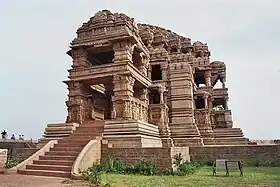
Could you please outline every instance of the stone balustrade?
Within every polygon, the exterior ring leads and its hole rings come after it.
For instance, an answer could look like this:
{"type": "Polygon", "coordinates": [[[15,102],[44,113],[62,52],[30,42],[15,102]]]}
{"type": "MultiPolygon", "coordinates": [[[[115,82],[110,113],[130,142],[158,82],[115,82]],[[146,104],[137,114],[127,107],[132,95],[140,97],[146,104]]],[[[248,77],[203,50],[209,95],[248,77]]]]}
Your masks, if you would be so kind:
{"type": "Polygon", "coordinates": [[[133,119],[142,121],[147,122],[148,122],[148,107],[147,103],[137,98],[133,97],[130,104],[131,105],[131,109],[130,111],[132,118],[133,119]]]}

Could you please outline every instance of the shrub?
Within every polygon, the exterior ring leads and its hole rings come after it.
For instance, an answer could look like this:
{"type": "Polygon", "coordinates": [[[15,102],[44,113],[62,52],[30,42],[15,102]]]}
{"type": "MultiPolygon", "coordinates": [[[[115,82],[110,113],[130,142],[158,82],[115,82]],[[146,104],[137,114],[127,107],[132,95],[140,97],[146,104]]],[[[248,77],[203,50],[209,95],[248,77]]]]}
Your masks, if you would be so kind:
{"type": "Polygon", "coordinates": [[[156,165],[155,161],[150,159],[148,160],[141,159],[136,161],[137,162],[133,165],[125,165],[123,161],[117,158],[113,157],[108,157],[108,158],[101,162],[100,164],[100,168],[103,172],[110,173],[129,174],[137,174],[148,175],[152,175],[156,174],[156,165]]]}
{"type": "Polygon", "coordinates": [[[83,177],[83,179],[91,184],[94,184],[101,185],[101,168],[99,164],[93,164],[92,166],[87,169],[83,171],[81,171],[81,173],[83,177]]]}
{"type": "Polygon", "coordinates": [[[144,175],[155,175],[157,170],[156,168],[156,164],[154,160],[151,159],[147,160],[142,159],[138,160],[135,164],[134,167],[133,167],[135,172],[133,173],[136,173],[144,175]]]}
{"type": "Polygon", "coordinates": [[[122,160],[119,159],[114,157],[108,157],[108,158],[101,162],[100,165],[102,171],[108,173],[124,173],[125,169],[125,166],[122,160]]]}
{"type": "Polygon", "coordinates": [[[197,163],[195,162],[191,162],[185,161],[187,162],[182,162],[184,163],[180,164],[177,170],[177,175],[182,176],[184,176],[188,174],[192,174],[201,166],[197,163]]]}
{"type": "Polygon", "coordinates": [[[22,160],[17,158],[11,158],[7,160],[6,164],[6,168],[9,168],[7,169],[12,168],[16,166],[22,162],[22,160]]]}

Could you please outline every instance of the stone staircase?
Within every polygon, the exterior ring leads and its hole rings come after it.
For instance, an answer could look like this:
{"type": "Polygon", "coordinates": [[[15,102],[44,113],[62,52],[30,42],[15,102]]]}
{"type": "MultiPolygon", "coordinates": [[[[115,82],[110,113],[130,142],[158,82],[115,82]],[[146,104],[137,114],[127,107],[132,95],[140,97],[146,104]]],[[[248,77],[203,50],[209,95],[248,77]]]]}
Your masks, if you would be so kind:
{"type": "Polygon", "coordinates": [[[205,145],[246,145],[250,142],[249,141],[248,139],[244,137],[242,130],[239,128],[216,128],[218,129],[213,129],[214,139],[215,140],[209,140],[205,139],[204,142],[205,145]]]}
{"type": "Polygon", "coordinates": [[[85,123],[76,128],[76,130],[68,137],[63,138],[58,140],[58,144],[55,144],[53,148],[51,148],[49,152],[45,152],[45,156],[40,156],[38,160],[34,160],[32,164],[28,164],[25,169],[19,169],[17,172],[20,174],[32,175],[41,176],[48,176],[66,178],[71,178],[71,170],[76,158],[84,147],[89,141],[94,139],[98,136],[102,135],[104,128],[104,121],[99,120],[95,120],[94,122],[85,123]]]}

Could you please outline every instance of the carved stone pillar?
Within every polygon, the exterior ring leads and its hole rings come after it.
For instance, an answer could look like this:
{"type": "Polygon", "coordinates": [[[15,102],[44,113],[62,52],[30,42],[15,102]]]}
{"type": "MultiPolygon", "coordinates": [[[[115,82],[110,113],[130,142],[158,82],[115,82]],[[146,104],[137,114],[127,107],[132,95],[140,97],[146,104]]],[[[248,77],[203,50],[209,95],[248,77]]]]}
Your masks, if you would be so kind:
{"type": "Polygon", "coordinates": [[[168,65],[164,64],[159,65],[161,66],[162,74],[162,80],[167,80],[167,66],[168,65]]]}
{"type": "Polygon", "coordinates": [[[113,44],[114,56],[114,63],[126,62],[133,63],[132,58],[133,51],[133,47],[132,43],[131,43],[127,41],[121,41],[113,44]]]}
{"type": "Polygon", "coordinates": [[[209,96],[204,94],[203,96],[205,107],[205,109],[208,109],[208,98],[209,96]]]}
{"type": "Polygon", "coordinates": [[[67,122],[75,122],[80,124],[84,122],[87,118],[89,109],[92,107],[88,105],[87,96],[87,91],[84,86],[81,82],[77,82],[69,81],[65,83],[68,85],[69,95],[68,93],[69,98],[66,102],[68,114],[67,118],[67,122]]]}
{"type": "Polygon", "coordinates": [[[140,91],[142,91],[140,95],[140,100],[146,103],[147,105],[149,101],[148,94],[148,88],[144,88],[140,91]]]}
{"type": "Polygon", "coordinates": [[[146,57],[144,53],[141,52],[140,54],[141,60],[140,58],[140,63],[138,68],[140,72],[146,76],[148,76],[148,61],[149,61],[147,57],[146,57]]]}
{"type": "Polygon", "coordinates": [[[211,72],[212,71],[209,70],[205,71],[205,75],[204,73],[205,78],[205,82],[206,86],[211,87],[211,72]]]}
{"type": "Polygon", "coordinates": [[[165,91],[163,87],[160,87],[158,91],[159,91],[160,97],[160,104],[164,104],[164,91],[165,91]]]}
{"type": "Polygon", "coordinates": [[[228,110],[228,98],[224,98],[225,102],[225,110],[228,110]]]}
{"type": "Polygon", "coordinates": [[[133,96],[133,87],[135,80],[131,75],[115,75],[113,79],[114,89],[114,95],[112,99],[113,105],[116,111],[116,118],[121,118],[130,119],[132,118],[132,114],[131,109],[132,109],[131,104],[131,99],[133,96]]]}
{"type": "Polygon", "coordinates": [[[72,66],[73,70],[75,68],[83,68],[87,67],[91,65],[90,62],[89,63],[87,56],[88,58],[88,52],[83,48],[74,48],[76,49],[72,49],[71,54],[72,52],[73,64],[72,66]]]}

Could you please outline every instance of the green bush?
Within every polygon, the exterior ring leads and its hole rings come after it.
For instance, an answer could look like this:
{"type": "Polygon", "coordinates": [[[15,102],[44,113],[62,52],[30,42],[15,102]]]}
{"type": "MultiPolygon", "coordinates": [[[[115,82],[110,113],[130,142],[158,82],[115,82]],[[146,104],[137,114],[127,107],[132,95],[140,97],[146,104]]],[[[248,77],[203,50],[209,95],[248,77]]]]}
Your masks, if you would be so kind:
{"type": "Polygon", "coordinates": [[[12,168],[16,166],[22,162],[22,160],[17,158],[11,158],[7,160],[6,164],[6,168],[9,168],[7,169],[12,168]]]}
{"type": "Polygon", "coordinates": [[[188,174],[193,174],[200,166],[200,164],[196,162],[192,162],[186,161],[187,162],[182,162],[184,163],[180,164],[177,170],[177,175],[182,176],[184,176],[188,174]]]}
{"type": "Polygon", "coordinates": [[[118,173],[120,174],[125,172],[125,166],[123,161],[117,158],[113,157],[108,157],[108,158],[101,162],[100,165],[102,171],[108,173],[118,173]]]}
{"type": "Polygon", "coordinates": [[[147,160],[141,159],[139,160],[135,163],[134,168],[135,173],[143,175],[155,175],[157,170],[156,168],[156,164],[154,160],[151,159],[147,160]]]}
{"type": "Polygon", "coordinates": [[[87,169],[83,171],[81,171],[81,172],[83,179],[91,184],[94,184],[101,185],[101,168],[99,164],[93,164],[92,166],[87,169]]]}
{"type": "Polygon", "coordinates": [[[280,158],[271,160],[259,159],[254,159],[250,161],[245,162],[245,165],[257,167],[280,167],[280,158]]]}
{"type": "Polygon", "coordinates": [[[150,159],[148,160],[141,159],[137,161],[134,165],[125,165],[123,161],[117,158],[113,157],[108,157],[108,158],[104,160],[100,163],[100,167],[103,172],[109,173],[128,174],[135,174],[148,175],[152,175],[156,174],[156,165],[155,161],[150,159]]]}

